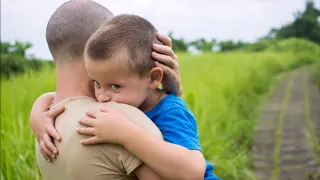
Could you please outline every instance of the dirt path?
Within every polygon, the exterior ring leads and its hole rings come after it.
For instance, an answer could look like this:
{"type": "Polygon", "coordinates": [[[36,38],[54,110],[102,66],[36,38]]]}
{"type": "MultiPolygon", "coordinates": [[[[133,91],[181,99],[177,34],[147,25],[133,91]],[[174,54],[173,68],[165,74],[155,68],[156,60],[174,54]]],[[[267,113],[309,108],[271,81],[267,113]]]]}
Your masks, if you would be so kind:
{"type": "Polygon", "coordinates": [[[320,93],[313,82],[310,68],[302,68],[285,76],[276,86],[269,100],[264,107],[260,117],[254,139],[254,143],[252,155],[252,163],[255,174],[258,180],[320,180],[319,172],[320,162],[320,93]]]}

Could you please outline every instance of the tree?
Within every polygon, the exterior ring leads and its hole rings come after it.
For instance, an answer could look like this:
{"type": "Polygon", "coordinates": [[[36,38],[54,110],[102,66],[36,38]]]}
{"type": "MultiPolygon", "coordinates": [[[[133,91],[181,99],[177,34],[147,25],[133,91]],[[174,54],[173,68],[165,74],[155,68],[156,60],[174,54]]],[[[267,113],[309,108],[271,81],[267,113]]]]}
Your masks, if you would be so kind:
{"type": "Polygon", "coordinates": [[[26,53],[26,50],[32,47],[32,44],[29,42],[23,43],[19,41],[15,41],[15,42],[12,47],[12,52],[20,55],[24,57],[25,57],[26,53]]]}
{"type": "Polygon", "coordinates": [[[8,54],[10,52],[11,44],[8,42],[1,42],[1,54],[8,54]]]}
{"type": "Polygon", "coordinates": [[[173,37],[173,33],[170,31],[168,35],[171,39],[172,40],[172,44],[173,48],[172,49],[176,52],[186,52],[188,48],[188,42],[187,44],[183,38],[177,39],[173,37]]]}
{"type": "Polygon", "coordinates": [[[207,41],[203,38],[196,40],[189,43],[189,45],[194,46],[195,48],[204,52],[210,52],[214,49],[213,48],[216,44],[216,40],[214,39],[210,40],[212,41],[207,41]]]}
{"type": "Polygon", "coordinates": [[[19,74],[24,72],[28,69],[36,70],[40,70],[43,66],[44,64],[49,65],[51,66],[49,67],[54,67],[54,65],[53,61],[43,61],[39,59],[35,58],[26,57],[26,52],[32,45],[31,43],[27,42],[26,43],[18,41],[13,42],[15,43],[5,42],[1,42],[0,67],[0,76],[4,78],[9,78],[14,74],[19,74]]]}
{"type": "Polygon", "coordinates": [[[307,0],[306,3],[306,7],[304,12],[299,12],[299,11],[294,14],[295,18],[295,20],[290,24],[285,25],[279,29],[278,30],[274,30],[272,31],[276,34],[276,38],[285,38],[294,37],[303,38],[314,42],[320,44],[320,25],[319,20],[320,14],[320,10],[316,8],[313,1],[311,0],[307,0]]]}
{"type": "Polygon", "coordinates": [[[222,41],[219,43],[220,51],[223,52],[231,51],[236,49],[237,47],[235,43],[233,41],[229,40],[227,41],[222,41]]]}
{"type": "Polygon", "coordinates": [[[29,42],[24,43],[19,41],[15,41],[14,45],[9,42],[1,42],[1,54],[14,54],[19,55],[23,57],[25,57],[26,53],[27,50],[32,47],[32,44],[29,42]]]}

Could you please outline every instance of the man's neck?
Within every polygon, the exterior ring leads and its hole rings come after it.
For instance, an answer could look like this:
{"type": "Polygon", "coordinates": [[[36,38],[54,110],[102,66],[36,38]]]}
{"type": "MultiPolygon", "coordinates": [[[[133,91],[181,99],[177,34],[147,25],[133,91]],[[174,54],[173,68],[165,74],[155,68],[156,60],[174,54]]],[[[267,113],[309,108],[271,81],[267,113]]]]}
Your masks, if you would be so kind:
{"type": "Polygon", "coordinates": [[[55,103],[64,100],[68,98],[79,96],[83,96],[94,97],[93,85],[90,80],[86,73],[80,65],[77,66],[73,66],[72,68],[68,68],[64,67],[64,68],[57,67],[56,70],[56,97],[54,101],[55,103]]]}

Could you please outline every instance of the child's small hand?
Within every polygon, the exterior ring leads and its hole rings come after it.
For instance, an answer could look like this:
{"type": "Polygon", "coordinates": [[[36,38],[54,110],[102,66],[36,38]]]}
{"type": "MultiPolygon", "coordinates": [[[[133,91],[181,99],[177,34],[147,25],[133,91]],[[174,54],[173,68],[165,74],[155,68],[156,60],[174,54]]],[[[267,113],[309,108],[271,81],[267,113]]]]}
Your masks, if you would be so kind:
{"type": "Polygon", "coordinates": [[[169,92],[173,92],[176,96],[181,96],[182,94],[182,85],[180,79],[179,66],[178,62],[178,58],[177,56],[172,49],[172,40],[168,36],[157,33],[157,37],[159,41],[160,41],[165,45],[162,45],[154,43],[152,47],[154,51],[153,53],[152,51],[152,57],[156,60],[155,62],[155,66],[162,68],[164,72],[164,75],[162,83],[162,87],[165,91],[169,92]]]}
{"type": "Polygon", "coordinates": [[[39,143],[41,153],[45,159],[49,162],[50,162],[57,156],[58,152],[58,150],[53,143],[51,138],[53,138],[57,140],[57,141],[61,141],[61,137],[60,136],[53,125],[54,123],[55,118],[65,110],[65,106],[60,106],[60,107],[41,113],[38,114],[36,113],[31,116],[31,122],[32,122],[31,126],[39,143]]]}
{"type": "Polygon", "coordinates": [[[128,120],[124,115],[119,112],[109,108],[102,107],[99,111],[91,111],[87,113],[90,118],[84,120],[80,120],[79,123],[80,124],[88,127],[81,127],[76,130],[80,134],[94,136],[79,142],[85,145],[89,145],[103,143],[111,143],[123,145],[125,139],[127,135],[131,128],[136,126],[128,120]]]}

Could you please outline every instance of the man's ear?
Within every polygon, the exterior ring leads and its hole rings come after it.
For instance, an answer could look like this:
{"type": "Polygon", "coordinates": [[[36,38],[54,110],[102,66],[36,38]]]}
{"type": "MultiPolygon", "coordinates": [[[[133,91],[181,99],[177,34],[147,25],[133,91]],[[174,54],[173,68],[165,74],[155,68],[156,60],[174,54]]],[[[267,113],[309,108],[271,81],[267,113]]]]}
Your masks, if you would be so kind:
{"type": "Polygon", "coordinates": [[[153,67],[149,72],[148,77],[149,75],[149,88],[154,89],[158,88],[162,81],[163,77],[163,70],[159,67],[153,67]]]}

